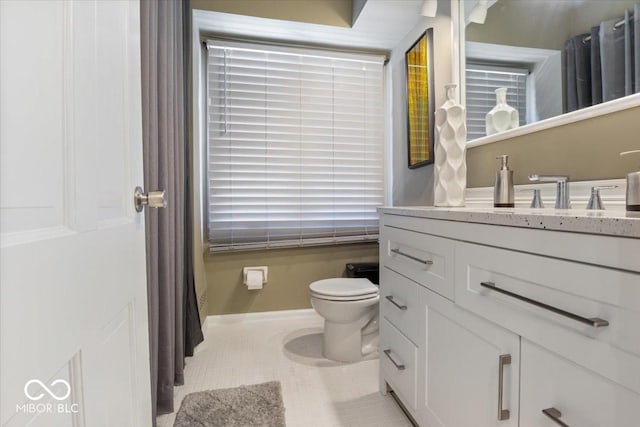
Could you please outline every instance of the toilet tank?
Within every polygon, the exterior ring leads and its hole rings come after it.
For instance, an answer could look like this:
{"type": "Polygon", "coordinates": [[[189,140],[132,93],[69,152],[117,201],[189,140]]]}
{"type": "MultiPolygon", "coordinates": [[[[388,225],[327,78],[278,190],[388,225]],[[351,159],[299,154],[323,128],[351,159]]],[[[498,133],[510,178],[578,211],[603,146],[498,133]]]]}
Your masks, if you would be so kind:
{"type": "Polygon", "coordinates": [[[350,278],[367,278],[373,283],[377,285],[379,284],[379,263],[346,263],[346,276],[350,278]]]}

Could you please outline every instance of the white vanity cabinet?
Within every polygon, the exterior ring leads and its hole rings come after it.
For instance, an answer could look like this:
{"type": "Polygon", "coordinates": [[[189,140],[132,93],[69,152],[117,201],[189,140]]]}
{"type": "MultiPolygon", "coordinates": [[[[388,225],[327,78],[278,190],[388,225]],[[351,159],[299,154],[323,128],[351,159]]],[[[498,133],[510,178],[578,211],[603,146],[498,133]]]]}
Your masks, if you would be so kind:
{"type": "Polygon", "coordinates": [[[381,391],[392,388],[416,421],[423,427],[473,427],[496,426],[547,427],[555,426],[606,427],[640,427],[640,239],[593,234],[540,230],[435,219],[396,213],[390,209],[382,215],[380,245],[381,275],[381,350],[394,345],[399,348],[398,337],[409,343],[411,381],[403,383],[395,379],[391,361],[381,353],[381,391]]]}
{"type": "Polygon", "coordinates": [[[466,426],[480,427],[501,426],[510,427],[518,425],[519,360],[520,342],[519,336],[458,307],[453,302],[454,290],[455,240],[395,227],[385,227],[381,236],[380,313],[381,386],[384,392],[390,386],[416,421],[423,425],[455,427],[466,426]]]}

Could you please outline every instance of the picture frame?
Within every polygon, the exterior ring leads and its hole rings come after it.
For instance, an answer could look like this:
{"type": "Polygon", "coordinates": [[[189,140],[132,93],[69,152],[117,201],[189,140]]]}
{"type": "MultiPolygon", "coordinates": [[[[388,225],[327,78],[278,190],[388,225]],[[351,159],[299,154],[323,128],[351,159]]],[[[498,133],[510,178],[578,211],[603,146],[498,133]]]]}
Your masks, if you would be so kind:
{"type": "Polygon", "coordinates": [[[408,167],[414,169],[434,163],[434,113],[433,78],[433,29],[429,28],[420,37],[405,53],[406,75],[407,121],[408,167]]]}

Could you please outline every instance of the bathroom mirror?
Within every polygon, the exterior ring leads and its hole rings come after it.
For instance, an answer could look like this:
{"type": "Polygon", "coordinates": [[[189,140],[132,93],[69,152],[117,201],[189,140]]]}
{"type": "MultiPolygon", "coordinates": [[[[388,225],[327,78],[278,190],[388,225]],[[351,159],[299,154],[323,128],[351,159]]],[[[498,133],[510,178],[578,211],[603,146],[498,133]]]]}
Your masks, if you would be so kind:
{"type": "Polygon", "coordinates": [[[591,0],[459,0],[459,22],[461,98],[467,109],[468,140],[473,145],[479,145],[639,105],[640,101],[640,32],[640,0],[619,0],[613,1],[591,0]],[[518,128],[487,136],[485,116],[496,104],[495,89],[507,87],[507,103],[519,112],[518,128]]]}

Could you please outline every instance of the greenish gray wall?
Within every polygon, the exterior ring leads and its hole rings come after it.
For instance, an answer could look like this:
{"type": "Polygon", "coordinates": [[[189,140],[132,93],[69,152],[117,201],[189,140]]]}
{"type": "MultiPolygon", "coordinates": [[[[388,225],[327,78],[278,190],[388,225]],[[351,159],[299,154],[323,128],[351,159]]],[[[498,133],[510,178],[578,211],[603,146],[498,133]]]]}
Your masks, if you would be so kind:
{"type": "Polygon", "coordinates": [[[466,40],[479,42],[559,50],[563,49],[565,40],[572,36],[587,32],[601,21],[611,19],[623,17],[625,9],[632,9],[637,0],[593,0],[589,2],[580,4],[558,0],[540,0],[532,1],[500,0],[490,7],[484,24],[471,23],[466,28],[466,40]]]}
{"type": "Polygon", "coordinates": [[[352,23],[353,0],[314,0],[310,1],[298,0],[191,0],[191,8],[197,9],[267,18],[345,27],[350,27],[352,23]]]}
{"type": "Polygon", "coordinates": [[[446,98],[444,86],[452,82],[452,39],[450,9],[450,3],[446,0],[439,0],[437,18],[423,17],[419,23],[414,27],[392,51],[387,66],[387,71],[391,81],[392,127],[392,155],[393,205],[433,205],[433,164],[416,169],[408,169],[406,82],[405,53],[424,32],[428,28],[433,28],[434,37],[434,87],[429,89],[430,96],[434,96],[435,108],[443,104],[446,98]]]}
{"type": "Polygon", "coordinates": [[[378,245],[374,243],[332,246],[327,246],[248,252],[220,253],[205,256],[208,285],[208,301],[207,314],[212,315],[257,312],[310,308],[308,286],[311,282],[322,279],[336,277],[343,277],[346,262],[378,262],[378,245]],[[243,283],[242,269],[246,266],[264,266],[269,266],[268,282],[262,289],[249,291],[243,283]]]}
{"type": "MultiPolygon", "coordinates": [[[[570,30],[564,23],[566,19],[563,8],[561,12],[548,13],[551,8],[550,1],[546,0],[548,7],[540,7],[541,1],[524,1],[500,0],[490,7],[484,24],[470,23],[466,28],[465,40],[469,41],[546,49],[562,49],[570,30]]],[[[556,4],[563,4],[556,0],[552,2],[556,4]]]]}
{"type": "Polygon", "coordinates": [[[611,1],[593,0],[587,4],[583,4],[574,8],[571,15],[570,24],[571,34],[576,35],[589,32],[590,28],[605,20],[622,18],[624,15],[624,11],[628,9],[633,11],[634,5],[638,3],[638,0],[617,0],[611,1]]]}
{"type": "Polygon", "coordinates": [[[640,163],[634,156],[620,157],[619,152],[640,148],[640,106],[629,109],[513,138],[468,149],[467,154],[468,188],[493,186],[498,162],[495,157],[501,154],[508,154],[510,166],[514,171],[514,184],[528,184],[527,176],[532,173],[569,175],[572,181],[581,181],[624,178],[627,173],[637,170],[640,163]]]}

